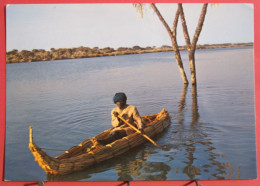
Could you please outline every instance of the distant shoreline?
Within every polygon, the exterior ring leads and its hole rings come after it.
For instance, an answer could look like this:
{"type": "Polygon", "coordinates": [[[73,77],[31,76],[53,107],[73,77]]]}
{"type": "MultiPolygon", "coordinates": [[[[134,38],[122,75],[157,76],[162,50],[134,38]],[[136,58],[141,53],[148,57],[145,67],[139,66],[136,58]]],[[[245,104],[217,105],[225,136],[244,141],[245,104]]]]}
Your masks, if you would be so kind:
{"type": "MultiPolygon", "coordinates": [[[[171,46],[164,45],[158,48],[154,47],[147,47],[143,48],[139,46],[135,46],[131,48],[125,47],[120,47],[116,50],[110,47],[102,48],[101,49],[97,47],[91,48],[87,47],[69,48],[64,48],[56,49],[52,48],[49,52],[42,49],[34,49],[31,51],[25,50],[19,51],[15,49],[6,53],[6,63],[22,63],[29,62],[46,61],[50,61],[66,59],[86,58],[95,57],[112,56],[123,55],[138,54],[147,53],[162,52],[173,51],[171,46]]],[[[255,44],[251,42],[252,43],[237,43],[213,44],[197,45],[197,49],[211,49],[222,48],[241,47],[252,46],[255,44]]],[[[178,50],[186,50],[186,46],[180,46],[178,50]]]]}

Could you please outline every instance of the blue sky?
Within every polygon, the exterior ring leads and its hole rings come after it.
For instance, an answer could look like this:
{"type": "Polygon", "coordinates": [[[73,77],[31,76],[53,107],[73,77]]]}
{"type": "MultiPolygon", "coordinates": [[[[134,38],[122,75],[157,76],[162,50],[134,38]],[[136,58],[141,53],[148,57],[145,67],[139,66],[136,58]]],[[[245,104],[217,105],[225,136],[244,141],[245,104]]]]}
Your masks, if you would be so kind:
{"type": "MultiPolygon", "coordinates": [[[[83,46],[104,48],[109,47],[117,48],[122,46],[127,47],[131,47],[137,45],[144,47],[149,46],[154,46],[171,45],[168,34],[156,15],[148,5],[145,6],[144,17],[140,18],[135,8],[130,4],[52,4],[46,5],[7,5],[6,13],[7,52],[13,49],[24,50],[41,49],[50,50],[50,48],[69,48],[83,46]]],[[[235,43],[242,42],[254,42],[254,28],[253,7],[246,4],[221,4],[216,7],[209,5],[203,29],[197,44],[235,43]]],[[[203,4],[183,4],[186,19],[190,35],[193,36],[201,10],[203,4]]],[[[177,8],[176,4],[156,4],[170,26],[172,25],[175,13],[177,8]]],[[[185,45],[185,41],[182,32],[181,24],[178,27],[178,41],[179,45],[185,45]]]]}

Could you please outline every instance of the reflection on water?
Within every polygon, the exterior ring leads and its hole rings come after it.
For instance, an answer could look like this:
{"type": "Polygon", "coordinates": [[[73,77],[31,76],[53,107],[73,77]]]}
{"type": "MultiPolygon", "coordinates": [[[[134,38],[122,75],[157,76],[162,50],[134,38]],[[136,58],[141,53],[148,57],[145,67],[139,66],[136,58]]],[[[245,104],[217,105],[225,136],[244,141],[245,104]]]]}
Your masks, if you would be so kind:
{"type": "MultiPolygon", "coordinates": [[[[192,117],[190,125],[188,130],[193,133],[192,139],[187,139],[181,146],[181,148],[185,148],[186,153],[185,154],[185,161],[182,162],[187,165],[181,171],[188,176],[190,180],[194,180],[196,175],[200,175],[204,173],[209,173],[211,168],[215,167],[216,172],[210,174],[217,179],[226,179],[224,178],[232,179],[234,175],[237,170],[237,179],[240,179],[240,167],[232,168],[232,164],[228,162],[226,163],[221,163],[217,160],[221,155],[214,153],[213,150],[216,149],[205,131],[200,129],[200,128],[203,123],[199,123],[199,112],[197,94],[197,86],[192,84],[192,117]],[[203,151],[209,154],[208,163],[205,159],[205,164],[201,168],[195,165],[194,161],[197,159],[194,156],[194,155],[198,149],[198,143],[200,146],[200,151],[204,150],[203,151]],[[200,136],[197,139],[196,136],[200,136]],[[203,136],[203,138],[200,137],[203,136]]],[[[183,122],[185,117],[184,111],[186,106],[186,97],[188,86],[184,84],[183,88],[181,98],[179,102],[178,119],[178,126],[175,131],[181,139],[185,139],[182,135],[185,126],[183,122]]]]}
{"type": "Polygon", "coordinates": [[[171,169],[169,166],[162,162],[150,162],[148,159],[150,152],[148,151],[140,151],[141,155],[140,154],[141,159],[136,160],[138,159],[135,158],[129,161],[125,164],[117,164],[116,167],[116,172],[118,175],[118,180],[126,181],[139,180],[166,180],[168,171],[171,169]]]}
{"type": "Polygon", "coordinates": [[[62,176],[60,175],[56,176],[52,175],[47,175],[47,181],[64,181],[87,180],[92,178],[96,173],[105,172],[109,169],[114,168],[117,175],[117,180],[120,181],[144,180],[166,180],[168,171],[172,168],[169,166],[162,162],[152,162],[148,160],[151,150],[145,150],[143,145],[130,151],[125,154],[104,162],[98,165],[91,167],[86,170],[62,176]]]}
{"type": "MultiPolygon", "coordinates": [[[[183,162],[187,165],[183,168],[183,173],[184,173],[192,180],[194,179],[195,175],[200,175],[201,173],[200,169],[193,165],[194,161],[194,159],[193,155],[196,150],[196,148],[193,141],[189,140],[190,144],[185,144],[186,148],[186,155],[187,161],[183,162]]],[[[197,89],[196,85],[193,85],[192,88],[192,120],[190,125],[190,129],[191,131],[197,128],[197,126],[196,125],[199,119],[198,105],[197,102],[197,89]]],[[[180,104],[182,103],[183,104],[182,108],[183,106],[182,111],[185,107],[186,95],[185,95],[187,91],[187,87],[188,86],[184,85],[183,90],[183,94],[181,99],[180,104]]],[[[183,123],[179,123],[179,125],[183,125],[183,123]]]]}

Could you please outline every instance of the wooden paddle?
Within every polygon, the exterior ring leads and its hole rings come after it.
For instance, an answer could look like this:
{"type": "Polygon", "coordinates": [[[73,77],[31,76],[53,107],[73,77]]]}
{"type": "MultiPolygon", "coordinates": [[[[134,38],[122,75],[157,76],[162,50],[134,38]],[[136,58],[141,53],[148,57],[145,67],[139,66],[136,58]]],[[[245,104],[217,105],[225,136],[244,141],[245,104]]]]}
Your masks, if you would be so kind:
{"type": "Polygon", "coordinates": [[[148,140],[154,145],[159,148],[163,148],[164,149],[168,147],[165,146],[160,146],[149,137],[145,134],[141,133],[141,131],[137,129],[137,128],[132,125],[121,116],[119,114],[117,117],[120,119],[126,124],[137,132],[139,133],[148,140]]]}

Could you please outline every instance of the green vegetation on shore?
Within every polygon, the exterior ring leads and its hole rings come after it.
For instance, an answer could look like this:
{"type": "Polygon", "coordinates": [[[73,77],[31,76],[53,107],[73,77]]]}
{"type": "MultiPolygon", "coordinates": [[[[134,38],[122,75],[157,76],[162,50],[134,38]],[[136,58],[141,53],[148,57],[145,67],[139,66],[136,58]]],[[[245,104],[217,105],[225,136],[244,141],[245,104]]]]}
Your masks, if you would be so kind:
{"type": "MultiPolygon", "coordinates": [[[[15,49],[6,53],[6,63],[19,63],[26,62],[45,61],[49,61],[65,59],[83,58],[94,57],[111,56],[122,55],[137,54],[146,53],[161,52],[172,51],[172,47],[165,45],[159,48],[153,47],[149,47],[143,48],[139,46],[135,46],[131,48],[124,47],[120,47],[116,50],[112,48],[108,47],[101,49],[97,47],[91,48],[87,47],[69,48],[62,48],[56,49],[52,48],[49,52],[42,49],[34,49],[31,51],[25,50],[19,51],[15,49]]],[[[210,44],[202,45],[197,45],[197,49],[208,49],[221,48],[236,47],[253,46],[253,43],[239,43],[235,44],[228,43],[224,44],[218,44],[208,45],[210,44]]],[[[184,50],[187,48],[184,46],[179,49],[184,50]]]]}

